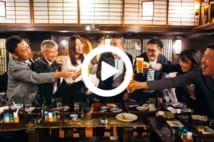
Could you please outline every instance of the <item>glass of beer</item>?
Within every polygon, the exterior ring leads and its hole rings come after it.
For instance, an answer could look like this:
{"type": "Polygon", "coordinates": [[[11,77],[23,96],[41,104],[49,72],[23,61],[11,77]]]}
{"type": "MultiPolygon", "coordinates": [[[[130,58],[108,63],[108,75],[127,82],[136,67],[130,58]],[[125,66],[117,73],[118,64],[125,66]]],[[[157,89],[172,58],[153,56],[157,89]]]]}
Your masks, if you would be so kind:
{"type": "Polygon", "coordinates": [[[137,57],[136,60],[136,69],[137,73],[143,73],[143,69],[145,68],[143,68],[144,62],[144,58],[140,57],[137,57]]]}

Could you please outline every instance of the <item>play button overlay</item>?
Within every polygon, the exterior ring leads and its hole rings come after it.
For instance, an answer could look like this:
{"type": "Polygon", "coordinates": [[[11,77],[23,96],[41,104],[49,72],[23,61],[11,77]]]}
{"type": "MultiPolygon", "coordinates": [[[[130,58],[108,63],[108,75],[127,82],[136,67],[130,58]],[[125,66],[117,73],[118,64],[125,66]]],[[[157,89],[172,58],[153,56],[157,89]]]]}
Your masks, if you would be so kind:
{"type": "Polygon", "coordinates": [[[107,63],[103,61],[101,63],[101,80],[104,81],[114,75],[118,73],[118,70],[112,66],[107,63]]]}
{"type": "MultiPolygon", "coordinates": [[[[129,84],[130,80],[131,82],[133,71],[131,62],[129,58],[126,54],[125,52],[118,48],[111,46],[100,46],[100,47],[93,49],[85,58],[82,65],[82,77],[84,82],[88,89],[94,93],[95,94],[100,95],[98,96],[109,97],[114,96],[120,93],[126,89],[129,84]],[[126,71],[123,82],[116,88],[109,90],[104,90],[97,87],[92,83],[89,77],[88,71],[88,67],[91,61],[95,56],[105,53],[106,52],[111,52],[117,54],[122,59],[125,64],[126,71]]],[[[102,81],[107,79],[117,73],[118,71],[117,69],[110,65],[105,62],[101,62],[101,79],[102,81]]]]}

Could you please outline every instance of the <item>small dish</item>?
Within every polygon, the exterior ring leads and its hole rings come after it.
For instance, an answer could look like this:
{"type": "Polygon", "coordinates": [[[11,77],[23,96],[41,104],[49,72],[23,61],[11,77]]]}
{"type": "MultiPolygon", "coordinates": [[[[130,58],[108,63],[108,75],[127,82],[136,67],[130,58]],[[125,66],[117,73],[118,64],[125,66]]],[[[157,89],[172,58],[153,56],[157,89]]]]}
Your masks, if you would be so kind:
{"type": "Polygon", "coordinates": [[[109,110],[112,112],[116,112],[114,113],[122,112],[122,109],[120,108],[113,108],[109,110]]]}
{"type": "Polygon", "coordinates": [[[104,111],[106,111],[110,108],[107,106],[101,106],[100,109],[104,111]]]}
{"type": "Polygon", "coordinates": [[[78,114],[72,113],[74,114],[70,114],[70,116],[72,120],[77,120],[78,118],[78,114]]]}
{"type": "Polygon", "coordinates": [[[107,118],[101,118],[100,121],[101,124],[107,125],[109,121],[108,120],[107,118]]]}
{"type": "Polygon", "coordinates": [[[25,108],[26,113],[27,112],[31,112],[35,110],[35,107],[27,107],[29,108],[25,108]]]}
{"type": "Polygon", "coordinates": [[[149,109],[149,104],[145,104],[142,106],[138,106],[135,108],[139,111],[144,111],[149,109]]]}

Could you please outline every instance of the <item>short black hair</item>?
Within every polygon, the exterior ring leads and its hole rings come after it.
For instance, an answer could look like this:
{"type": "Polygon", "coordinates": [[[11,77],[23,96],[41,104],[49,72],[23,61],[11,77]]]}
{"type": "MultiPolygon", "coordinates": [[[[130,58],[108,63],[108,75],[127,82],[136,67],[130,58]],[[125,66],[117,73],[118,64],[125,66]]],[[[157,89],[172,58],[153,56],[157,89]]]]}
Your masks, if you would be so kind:
{"type": "Polygon", "coordinates": [[[214,42],[213,42],[209,44],[208,44],[207,48],[214,49],[214,42]]]}
{"type": "Polygon", "coordinates": [[[17,48],[17,45],[23,41],[23,37],[22,39],[21,37],[17,35],[12,35],[14,36],[10,36],[6,41],[6,48],[9,53],[15,53],[15,49],[17,48]]]}
{"type": "Polygon", "coordinates": [[[162,41],[156,38],[154,38],[150,39],[147,43],[147,45],[150,44],[157,44],[158,47],[162,49],[163,48],[163,44],[162,41]]]}

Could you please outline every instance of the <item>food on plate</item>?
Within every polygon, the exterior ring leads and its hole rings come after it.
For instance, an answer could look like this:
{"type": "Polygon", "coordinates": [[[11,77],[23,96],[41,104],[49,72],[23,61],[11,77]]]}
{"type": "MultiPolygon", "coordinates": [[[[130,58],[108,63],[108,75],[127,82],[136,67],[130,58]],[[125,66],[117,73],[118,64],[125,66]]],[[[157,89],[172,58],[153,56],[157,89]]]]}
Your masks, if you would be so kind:
{"type": "Polygon", "coordinates": [[[112,103],[108,103],[107,105],[110,109],[113,108],[117,107],[117,105],[112,103]]]}
{"type": "Polygon", "coordinates": [[[122,120],[125,120],[126,118],[124,114],[121,114],[120,117],[122,120]]]}

